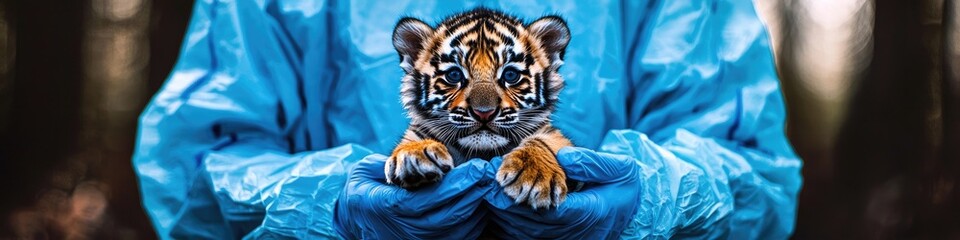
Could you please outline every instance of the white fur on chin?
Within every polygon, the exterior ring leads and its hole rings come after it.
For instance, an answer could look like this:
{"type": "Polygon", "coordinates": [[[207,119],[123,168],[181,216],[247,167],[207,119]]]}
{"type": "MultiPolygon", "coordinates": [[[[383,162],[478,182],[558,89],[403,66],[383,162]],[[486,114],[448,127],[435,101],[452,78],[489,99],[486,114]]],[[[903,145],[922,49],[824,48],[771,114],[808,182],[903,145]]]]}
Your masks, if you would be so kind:
{"type": "Polygon", "coordinates": [[[482,150],[489,150],[504,146],[508,144],[509,140],[505,137],[494,134],[489,131],[485,130],[478,132],[459,139],[458,142],[460,145],[471,149],[482,150]]]}

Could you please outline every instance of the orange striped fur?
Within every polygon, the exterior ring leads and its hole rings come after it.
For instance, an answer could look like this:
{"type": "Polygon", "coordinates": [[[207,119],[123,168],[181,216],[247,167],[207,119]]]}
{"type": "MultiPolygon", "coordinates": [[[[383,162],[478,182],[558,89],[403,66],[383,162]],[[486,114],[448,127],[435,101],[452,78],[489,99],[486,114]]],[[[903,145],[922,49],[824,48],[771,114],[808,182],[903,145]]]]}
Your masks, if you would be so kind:
{"type": "Polygon", "coordinates": [[[405,73],[402,81],[401,100],[411,119],[411,124],[386,164],[385,171],[388,182],[407,188],[413,188],[441,180],[443,175],[453,166],[473,158],[488,159],[503,155],[504,161],[497,173],[497,179],[506,193],[519,203],[538,208],[555,207],[563,201],[567,192],[566,177],[556,160],[556,153],[561,148],[573,144],[550,124],[550,114],[554,111],[559,93],[563,86],[563,79],[558,73],[570,34],[564,21],[557,16],[547,16],[529,23],[497,11],[479,8],[446,18],[435,27],[414,18],[401,19],[394,30],[393,41],[405,73]]]}

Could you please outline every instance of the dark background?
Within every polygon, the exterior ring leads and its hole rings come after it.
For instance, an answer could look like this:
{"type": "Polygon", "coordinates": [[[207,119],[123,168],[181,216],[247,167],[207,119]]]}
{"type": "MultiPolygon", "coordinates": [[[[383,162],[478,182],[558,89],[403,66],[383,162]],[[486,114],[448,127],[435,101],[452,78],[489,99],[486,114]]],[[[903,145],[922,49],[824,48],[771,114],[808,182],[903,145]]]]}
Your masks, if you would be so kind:
{"type": "Polygon", "coordinates": [[[6,189],[0,202],[0,237],[53,238],[81,238],[146,239],[155,237],[151,225],[140,204],[140,195],[131,162],[139,113],[163,82],[174,65],[192,11],[193,1],[181,0],[138,1],[134,0],[0,0],[1,29],[0,58],[0,179],[6,189]],[[111,12],[110,7],[122,8],[111,12]],[[126,69],[118,73],[117,68],[126,69]]]}
{"type": "MultiPolygon", "coordinates": [[[[956,16],[960,11],[954,1],[851,0],[841,1],[758,0],[758,9],[770,27],[789,112],[788,134],[805,164],[796,238],[885,239],[889,238],[960,239],[960,57],[960,30],[956,16]]],[[[156,237],[142,209],[131,160],[138,114],[163,82],[175,62],[192,7],[192,0],[0,0],[0,180],[6,193],[0,200],[0,237],[47,238],[143,239],[156,237]]]]}

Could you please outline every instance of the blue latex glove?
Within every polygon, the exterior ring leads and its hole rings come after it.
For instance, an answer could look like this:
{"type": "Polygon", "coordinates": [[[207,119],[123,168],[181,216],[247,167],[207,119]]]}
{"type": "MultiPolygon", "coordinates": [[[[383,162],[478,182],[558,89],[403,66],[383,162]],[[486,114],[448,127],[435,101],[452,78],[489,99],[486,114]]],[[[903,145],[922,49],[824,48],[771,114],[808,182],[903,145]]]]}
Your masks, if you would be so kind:
{"type": "Polygon", "coordinates": [[[346,239],[477,239],[486,225],[484,219],[486,212],[481,206],[492,179],[487,173],[491,167],[489,161],[473,160],[456,167],[446,174],[439,183],[427,185],[412,191],[385,183],[384,167],[386,157],[382,155],[373,155],[359,162],[351,172],[347,183],[336,205],[334,220],[337,230],[346,239]]]}
{"type": "MultiPolygon", "coordinates": [[[[566,200],[555,209],[537,211],[525,206],[515,205],[513,199],[503,193],[503,188],[496,184],[485,198],[489,203],[493,222],[500,228],[493,232],[500,238],[519,239],[547,238],[552,239],[616,239],[629,221],[635,214],[640,203],[640,167],[635,159],[629,156],[601,153],[583,148],[568,147],[560,150],[557,155],[558,162],[563,167],[568,179],[584,182],[584,187],[579,191],[568,193],[566,200]]],[[[499,165],[502,160],[498,158],[493,161],[494,166],[499,165]]]]}

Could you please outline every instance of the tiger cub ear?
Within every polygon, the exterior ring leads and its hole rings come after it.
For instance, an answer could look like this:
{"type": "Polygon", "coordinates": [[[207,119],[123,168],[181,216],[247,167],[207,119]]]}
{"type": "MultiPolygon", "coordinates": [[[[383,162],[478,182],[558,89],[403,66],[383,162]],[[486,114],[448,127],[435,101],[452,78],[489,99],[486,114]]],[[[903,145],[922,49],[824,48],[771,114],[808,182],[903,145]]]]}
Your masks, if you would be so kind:
{"type": "Polygon", "coordinates": [[[545,16],[533,22],[527,26],[527,31],[537,38],[539,40],[542,47],[548,54],[552,62],[557,62],[563,59],[566,47],[570,40],[570,32],[564,20],[557,16],[545,16]]]}
{"type": "Polygon", "coordinates": [[[400,66],[408,73],[413,73],[413,63],[420,52],[425,47],[426,41],[432,34],[434,29],[419,19],[409,17],[405,17],[398,22],[393,33],[393,44],[395,48],[400,56],[400,66]]]}

